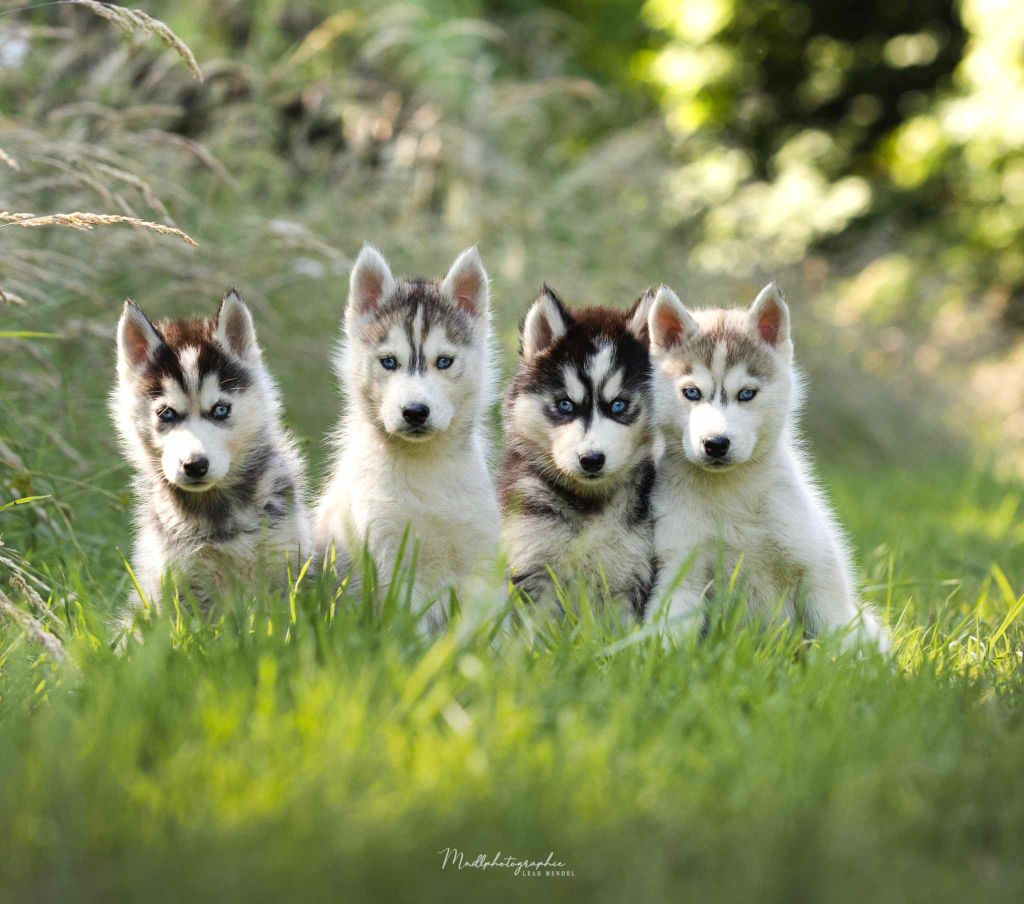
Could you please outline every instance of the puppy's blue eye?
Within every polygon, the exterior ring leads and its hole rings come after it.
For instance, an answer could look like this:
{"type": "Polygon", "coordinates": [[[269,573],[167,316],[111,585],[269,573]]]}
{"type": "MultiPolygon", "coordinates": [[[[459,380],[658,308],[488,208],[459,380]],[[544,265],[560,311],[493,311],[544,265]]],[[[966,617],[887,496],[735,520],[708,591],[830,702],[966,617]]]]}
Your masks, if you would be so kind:
{"type": "Polygon", "coordinates": [[[178,415],[174,409],[169,407],[164,407],[158,411],[157,416],[160,421],[164,423],[173,423],[177,421],[178,415]]]}
{"type": "Polygon", "coordinates": [[[568,415],[574,413],[575,405],[569,398],[562,398],[555,403],[558,411],[563,414],[568,415]]]}
{"type": "Polygon", "coordinates": [[[224,420],[230,415],[231,407],[228,403],[219,402],[212,407],[211,412],[211,417],[216,420],[224,420]]]}
{"type": "Polygon", "coordinates": [[[757,390],[752,388],[744,388],[738,393],[737,398],[739,402],[747,402],[753,399],[757,394],[757,390]]]}
{"type": "Polygon", "coordinates": [[[624,413],[628,407],[628,401],[621,399],[615,399],[611,404],[610,408],[612,413],[618,415],[624,413]]]}
{"type": "Polygon", "coordinates": [[[385,356],[380,359],[381,366],[386,370],[392,371],[398,369],[398,360],[393,356],[385,356]]]}
{"type": "Polygon", "coordinates": [[[685,398],[691,401],[698,401],[703,397],[701,392],[696,386],[688,386],[682,391],[685,398]]]}
{"type": "Polygon", "coordinates": [[[450,368],[454,359],[450,356],[439,356],[435,362],[437,368],[442,370],[450,368]]]}

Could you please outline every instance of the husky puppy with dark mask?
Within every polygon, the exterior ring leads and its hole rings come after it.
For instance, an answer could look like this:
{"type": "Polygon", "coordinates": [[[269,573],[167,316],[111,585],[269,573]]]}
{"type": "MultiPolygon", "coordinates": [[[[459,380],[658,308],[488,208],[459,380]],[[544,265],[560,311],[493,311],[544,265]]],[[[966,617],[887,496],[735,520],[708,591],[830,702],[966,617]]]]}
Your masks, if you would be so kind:
{"type": "Polygon", "coordinates": [[[551,575],[566,587],[580,582],[600,598],[607,592],[623,612],[642,617],[656,577],[651,499],[655,479],[652,368],[643,334],[646,328],[645,313],[650,300],[645,294],[629,312],[597,307],[569,310],[546,285],[526,316],[522,332],[520,364],[505,398],[504,412],[507,446],[500,482],[504,543],[512,581],[535,602],[559,608],[551,575]]]}
{"type": "MultiPolygon", "coordinates": [[[[311,551],[305,506],[303,465],[294,443],[282,423],[277,388],[264,363],[249,310],[234,290],[228,291],[214,316],[152,322],[135,302],[126,301],[117,332],[117,382],[111,397],[111,410],[125,454],[135,470],[136,530],[133,571],[147,603],[159,607],[165,578],[170,575],[205,608],[234,581],[249,584],[264,577],[284,587],[290,565],[296,571],[311,551]]],[[[129,628],[142,601],[137,594],[121,625],[129,628]]]]}

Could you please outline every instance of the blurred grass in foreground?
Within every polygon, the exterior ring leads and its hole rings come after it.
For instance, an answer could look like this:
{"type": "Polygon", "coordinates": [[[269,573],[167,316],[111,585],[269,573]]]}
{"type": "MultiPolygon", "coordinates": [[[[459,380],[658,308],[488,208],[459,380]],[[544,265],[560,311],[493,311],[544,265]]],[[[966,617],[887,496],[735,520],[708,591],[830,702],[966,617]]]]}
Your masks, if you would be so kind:
{"type": "MultiPolygon", "coordinates": [[[[1020,706],[1024,623],[1006,617],[1020,606],[1024,564],[1018,520],[1009,516],[1021,490],[939,467],[914,474],[836,472],[829,479],[858,550],[866,550],[866,595],[897,621],[897,664],[837,655],[829,642],[801,650],[796,636],[758,636],[723,625],[705,642],[675,651],[586,615],[528,640],[516,632],[424,641],[400,605],[382,616],[356,601],[332,610],[314,587],[299,593],[292,621],[286,604],[238,600],[213,627],[163,618],[125,658],[108,653],[95,608],[57,607],[45,621],[64,639],[81,672],[55,666],[23,635],[6,627],[0,633],[0,816],[5,827],[0,882],[11,896],[90,900],[142,895],[158,900],[403,899],[637,898],[892,900],[1016,899],[1023,889],[1024,781],[1016,753],[1024,742],[1020,706]],[[514,878],[499,872],[441,870],[442,849],[543,860],[550,849],[576,873],[573,879],[514,878]],[[951,485],[939,503],[937,485],[951,485]]],[[[72,587],[77,558],[70,550],[64,560],[72,587]]]]}

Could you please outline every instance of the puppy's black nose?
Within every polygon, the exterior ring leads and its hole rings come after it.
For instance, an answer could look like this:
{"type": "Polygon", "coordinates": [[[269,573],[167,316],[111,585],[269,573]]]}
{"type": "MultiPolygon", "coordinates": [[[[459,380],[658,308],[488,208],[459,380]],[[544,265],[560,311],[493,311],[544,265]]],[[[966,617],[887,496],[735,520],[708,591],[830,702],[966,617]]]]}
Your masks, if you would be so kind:
{"type": "Polygon", "coordinates": [[[730,447],[730,438],[723,436],[713,436],[704,440],[704,451],[710,458],[717,459],[721,459],[726,456],[730,447]]]}
{"type": "Polygon", "coordinates": [[[403,419],[411,426],[421,426],[428,420],[431,411],[427,405],[419,403],[415,403],[404,406],[402,410],[403,419]]]}
{"type": "Polygon", "coordinates": [[[581,466],[586,473],[597,473],[603,468],[606,458],[605,454],[600,452],[589,452],[580,456],[579,460],[581,466]]]}
{"type": "Polygon", "coordinates": [[[197,456],[183,463],[183,471],[189,478],[198,479],[203,477],[207,474],[209,467],[209,460],[204,456],[197,456]]]}

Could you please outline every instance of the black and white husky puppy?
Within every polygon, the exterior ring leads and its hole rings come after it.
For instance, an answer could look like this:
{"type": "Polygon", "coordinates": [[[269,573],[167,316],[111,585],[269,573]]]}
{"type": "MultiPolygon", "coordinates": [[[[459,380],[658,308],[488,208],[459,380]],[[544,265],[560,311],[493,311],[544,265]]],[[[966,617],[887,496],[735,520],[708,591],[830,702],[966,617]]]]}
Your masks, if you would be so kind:
{"type": "MultiPolygon", "coordinates": [[[[153,323],[133,301],[126,301],[117,332],[117,382],[111,397],[111,411],[126,455],[135,470],[136,532],[132,570],[149,604],[159,607],[164,576],[170,574],[205,607],[230,583],[268,580],[284,585],[289,561],[295,571],[310,552],[302,460],[282,423],[277,389],[262,360],[250,312],[233,288],[225,295],[215,316],[153,323]]],[[[135,614],[129,610],[122,622],[128,628],[135,614]]],[[[144,603],[135,596],[133,608],[144,603]]]]}
{"type": "Polygon", "coordinates": [[[495,491],[488,468],[489,438],[484,419],[494,396],[495,368],[491,346],[488,277],[475,247],[460,254],[443,280],[397,280],[379,251],[366,244],[354,264],[344,322],[344,338],[335,363],[348,405],[336,435],[337,454],[314,520],[314,538],[318,549],[358,563],[365,547],[376,569],[379,588],[386,588],[405,543],[403,565],[415,564],[412,604],[417,608],[433,603],[423,625],[436,629],[446,622],[445,604],[454,589],[464,606],[478,607],[497,582],[486,580],[497,564],[499,521],[495,491]]]}
{"type": "Polygon", "coordinates": [[[565,586],[581,581],[600,596],[605,587],[627,612],[642,617],[656,577],[651,500],[655,479],[652,368],[643,332],[649,298],[643,295],[631,312],[594,307],[570,311],[546,285],[526,316],[522,333],[520,365],[506,394],[504,412],[507,446],[500,482],[500,498],[504,516],[503,539],[513,582],[535,601],[557,606],[550,572],[565,586]]]}

